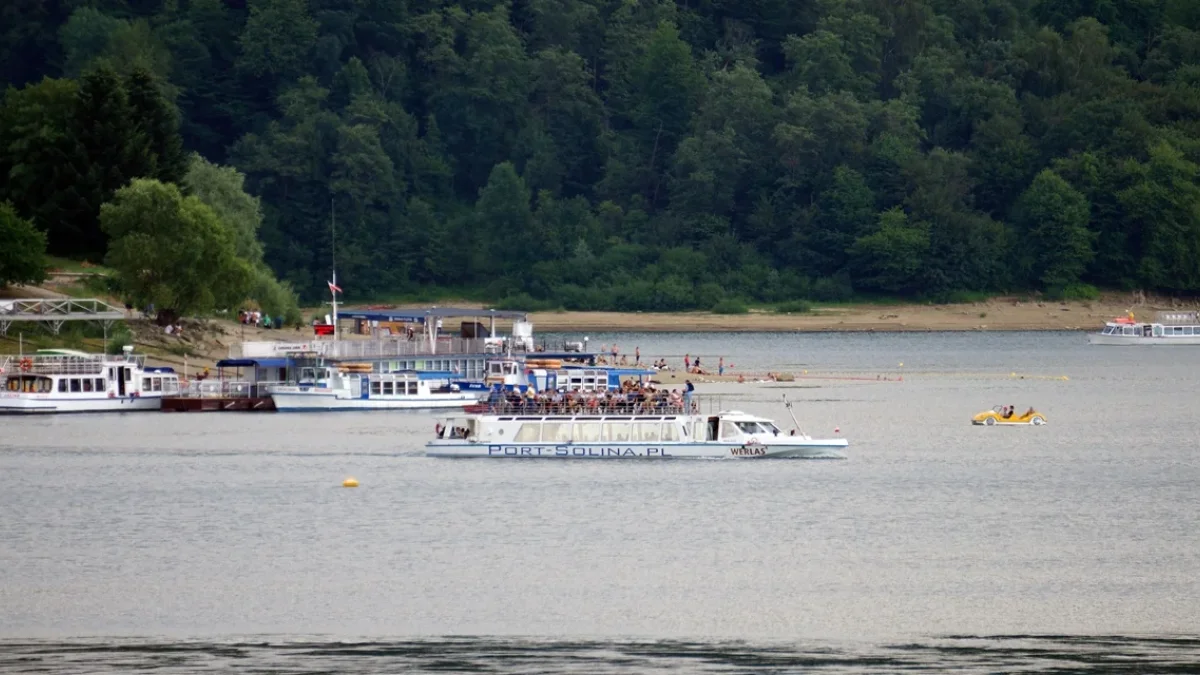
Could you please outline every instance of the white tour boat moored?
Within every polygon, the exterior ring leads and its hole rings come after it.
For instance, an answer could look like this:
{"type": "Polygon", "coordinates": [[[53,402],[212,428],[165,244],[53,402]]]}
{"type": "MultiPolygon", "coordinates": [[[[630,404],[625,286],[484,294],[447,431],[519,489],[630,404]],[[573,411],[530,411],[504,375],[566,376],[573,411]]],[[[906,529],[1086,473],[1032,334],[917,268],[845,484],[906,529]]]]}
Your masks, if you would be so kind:
{"type": "Polygon", "coordinates": [[[269,393],[277,411],[385,410],[462,408],[479,402],[481,396],[486,396],[486,390],[464,390],[441,374],[431,377],[416,371],[373,373],[370,364],[346,364],[333,365],[308,365],[300,368],[297,384],[270,387],[269,393]]]}
{"type": "Polygon", "coordinates": [[[710,415],[699,414],[696,405],[655,405],[602,403],[594,406],[586,398],[579,406],[493,403],[479,413],[448,417],[436,425],[436,437],[426,444],[426,455],[436,457],[484,457],[589,459],[656,458],[845,458],[846,438],[814,439],[797,430],[785,433],[769,419],[738,411],[724,411],[710,415]]]}
{"type": "Polygon", "coordinates": [[[1195,312],[1158,312],[1155,322],[1140,322],[1135,319],[1132,311],[1127,316],[1108,321],[1100,332],[1088,334],[1089,343],[1095,345],[1200,345],[1200,320],[1195,312]]]}
{"type": "Polygon", "coordinates": [[[178,375],[170,368],[144,367],[145,356],[133,356],[131,347],[126,347],[123,355],[116,356],[86,353],[69,350],[43,350],[33,355],[0,357],[0,413],[125,412],[159,410],[163,394],[173,394],[179,390],[178,375]]]}

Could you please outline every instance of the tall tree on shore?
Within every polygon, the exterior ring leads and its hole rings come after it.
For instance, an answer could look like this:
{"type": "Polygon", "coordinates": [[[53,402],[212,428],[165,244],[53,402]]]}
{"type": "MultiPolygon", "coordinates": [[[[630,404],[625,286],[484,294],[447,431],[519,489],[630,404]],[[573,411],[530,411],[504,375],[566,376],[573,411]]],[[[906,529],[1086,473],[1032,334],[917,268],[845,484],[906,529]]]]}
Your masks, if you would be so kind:
{"type": "Polygon", "coordinates": [[[46,265],[45,257],[46,237],[27,220],[21,218],[10,203],[0,201],[0,289],[10,283],[33,284],[40,283],[45,279],[46,265]]]}

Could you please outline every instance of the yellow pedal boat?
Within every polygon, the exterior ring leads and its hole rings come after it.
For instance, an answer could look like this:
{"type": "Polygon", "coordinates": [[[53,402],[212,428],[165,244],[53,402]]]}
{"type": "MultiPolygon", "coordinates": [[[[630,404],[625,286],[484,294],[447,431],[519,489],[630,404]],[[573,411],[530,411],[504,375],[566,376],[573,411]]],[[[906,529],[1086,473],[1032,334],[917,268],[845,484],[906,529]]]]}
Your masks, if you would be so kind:
{"type": "Polygon", "coordinates": [[[996,406],[990,410],[976,414],[971,421],[973,425],[1043,425],[1047,421],[1045,415],[1036,411],[1032,407],[1022,414],[1017,414],[1009,406],[996,406]]]}

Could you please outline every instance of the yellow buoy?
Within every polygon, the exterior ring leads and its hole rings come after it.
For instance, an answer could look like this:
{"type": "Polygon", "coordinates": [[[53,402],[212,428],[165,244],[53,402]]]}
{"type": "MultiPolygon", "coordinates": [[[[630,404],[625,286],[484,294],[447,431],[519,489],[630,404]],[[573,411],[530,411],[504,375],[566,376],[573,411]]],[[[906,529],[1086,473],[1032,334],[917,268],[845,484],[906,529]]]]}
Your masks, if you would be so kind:
{"type": "Polygon", "coordinates": [[[355,488],[359,486],[358,481],[352,477],[348,477],[343,481],[342,486],[348,488],[355,488]]]}

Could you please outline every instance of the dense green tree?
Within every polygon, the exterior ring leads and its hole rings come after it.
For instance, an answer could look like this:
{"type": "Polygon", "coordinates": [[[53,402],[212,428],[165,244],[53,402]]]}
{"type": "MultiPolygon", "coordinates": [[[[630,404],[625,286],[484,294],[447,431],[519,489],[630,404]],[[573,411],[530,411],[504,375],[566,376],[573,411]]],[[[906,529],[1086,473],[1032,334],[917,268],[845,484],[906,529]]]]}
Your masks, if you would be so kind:
{"type": "Polygon", "coordinates": [[[263,250],[257,234],[263,219],[260,200],[244,191],[245,176],[234,168],[220,166],[209,162],[199,155],[192,155],[189,161],[187,171],[181,184],[188,194],[197,198],[211,209],[231,231],[237,255],[247,261],[258,263],[263,260],[263,250]]]}
{"type": "Polygon", "coordinates": [[[534,237],[533,220],[530,203],[530,191],[511,163],[506,162],[496,166],[492,171],[486,186],[480,190],[479,199],[475,206],[473,232],[477,242],[472,262],[477,274],[485,278],[489,275],[503,270],[502,266],[513,265],[518,269],[523,269],[537,258],[538,243],[534,237]]]}
{"type": "Polygon", "coordinates": [[[137,125],[139,134],[146,139],[153,162],[153,173],[149,175],[163,182],[180,183],[189,167],[179,132],[179,122],[177,110],[165,97],[158,81],[148,70],[136,66],[124,81],[132,114],[137,125]]]}
{"type": "Polygon", "coordinates": [[[307,4],[304,0],[263,0],[248,4],[251,11],[239,38],[242,54],[237,63],[251,75],[283,78],[303,71],[303,61],[316,42],[318,25],[309,14],[307,4]]]}
{"type": "Polygon", "coordinates": [[[309,299],[323,295],[328,269],[335,261],[350,297],[411,292],[428,285],[462,288],[500,299],[592,308],[710,307],[727,295],[766,302],[795,295],[842,299],[854,290],[945,297],[960,290],[1056,289],[1074,283],[1186,293],[1200,292],[1200,231],[1193,215],[1200,160],[1200,9],[1188,0],[864,0],[676,2],[672,0],[261,0],[120,0],[11,1],[0,6],[0,72],[12,86],[0,108],[0,197],[47,234],[50,252],[83,255],[105,250],[98,206],[135,178],[152,177],[202,194],[188,173],[185,151],[245,172],[244,189],[215,167],[204,181],[259,198],[262,215],[256,238],[240,206],[230,216],[243,254],[261,245],[263,261],[309,299]]]}
{"type": "Polygon", "coordinates": [[[46,264],[45,258],[46,236],[27,220],[20,217],[13,206],[7,202],[0,202],[0,289],[10,283],[31,284],[41,283],[45,278],[46,264]]]}
{"type": "Polygon", "coordinates": [[[1020,268],[1026,276],[1025,282],[1049,289],[1063,289],[1078,282],[1085,272],[1094,255],[1093,246],[1094,235],[1086,228],[1090,217],[1088,200],[1053,171],[1048,169],[1038,174],[1029,188],[1022,193],[1014,208],[1013,224],[1017,231],[1015,250],[1020,268]]]}
{"type": "Polygon", "coordinates": [[[921,291],[925,285],[926,279],[924,269],[930,250],[930,237],[927,225],[920,223],[909,223],[906,214],[899,208],[895,208],[878,215],[878,229],[857,239],[849,249],[853,282],[856,288],[869,291],[888,293],[907,294],[921,291]]]}
{"type": "Polygon", "coordinates": [[[139,179],[115,193],[113,201],[103,206],[100,217],[103,228],[111,242],[105,261],[114,270],[117,281],[127,300],[141,306],[155,305],[160,323],[171,323],[181,316],[219,309],[235,309],[249,294],[255,277],[252,265],[237,255],[234,234],[207,205],[194,196],[184,197],[175,186],[148,179],[139,179]]]}
{"type": "Polygon", "coordinates": [[[48,233],[50,251],[60,253],[78,250],[80,232],[76,223],[80,216],[79,210],[86,208],[80,196],[82,184],[70,165],[78,153],[78,142],[74,134],[74,111],[79,89],[74,80],[48,78],[20,89],[9,89],[0,108],[0,201],[9,200],[21,215],[32,220],[38,228],[48,233]]]}
{"type": "Polygon", "coordinates": [[[1151,149],[1149,162],[1132,168],[1133,184],[1118,195],[1121,205],[1140,232],[1141,254],[1139,264],[1139,279],[1146,287],[1179,291],[1200,287],[1200,186],[1197,181],[1200,170],[1195,163],[1189,161],[1176,149],[1165,143],[1151,149]]]}

